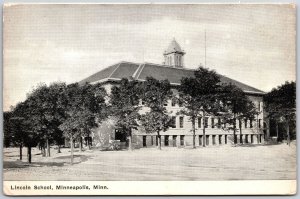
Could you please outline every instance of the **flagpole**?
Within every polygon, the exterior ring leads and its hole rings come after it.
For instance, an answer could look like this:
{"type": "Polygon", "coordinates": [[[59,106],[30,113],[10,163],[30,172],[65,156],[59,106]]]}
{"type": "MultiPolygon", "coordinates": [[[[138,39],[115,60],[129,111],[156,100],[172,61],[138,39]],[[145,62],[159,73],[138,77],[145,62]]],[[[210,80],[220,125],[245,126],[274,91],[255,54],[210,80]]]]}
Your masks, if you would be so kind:
{"type": "Polygon", "coordinates": [[[205,30],[205,68],[206,66],[206,28],[205,30]]]}

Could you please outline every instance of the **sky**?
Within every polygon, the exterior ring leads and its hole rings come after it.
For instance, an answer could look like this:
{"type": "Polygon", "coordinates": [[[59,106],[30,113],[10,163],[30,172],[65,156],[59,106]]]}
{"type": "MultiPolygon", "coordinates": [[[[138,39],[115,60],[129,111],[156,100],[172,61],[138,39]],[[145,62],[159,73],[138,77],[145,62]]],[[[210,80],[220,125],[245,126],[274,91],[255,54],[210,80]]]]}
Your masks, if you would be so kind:
{"type": "Polygon", "coordinates": [[[27,94],[40,83],[49,83],[57,81],[63,81],[69,83],[77,82],[99,71],[104,68],[121,61],[129,61],[138,63],[147,62],[159,64],[163,62],[163,53],[174,37],[186,53],[184,57],[184,64],[186,68],[194,69],[205,62],[205,31],[206,33],[206,67],[215,70],[221,74],[267,92],[287,81],[296,81],[296,60],[295,56],[296,42],[295,8],[291,5],[235,4],[228,5],[216,4],[199,4],[195,5],[187,4],[183,5],[157,4],[132,5],[128,4],[103,5],[99,4],[68,4],[48,4],[28,5],[10,5],[4,7],[3,56],[3,91],[3,107],[5,111],[20,102],[25,100],[27,94]]]}

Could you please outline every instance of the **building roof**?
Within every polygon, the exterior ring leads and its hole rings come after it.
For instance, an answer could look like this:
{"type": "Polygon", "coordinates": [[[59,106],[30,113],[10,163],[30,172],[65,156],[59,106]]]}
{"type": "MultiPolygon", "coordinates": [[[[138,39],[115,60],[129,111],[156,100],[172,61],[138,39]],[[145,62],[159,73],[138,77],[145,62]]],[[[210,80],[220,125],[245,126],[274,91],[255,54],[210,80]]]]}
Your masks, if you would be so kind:
{"type": "MultiPolygon", "coordinates": [[[[131,78],[142,81],[146,80],[146,77],[152,77],[159,80],[163,80],[168,79],[172,85],[180,85],[180,82],[183,77],[190,77],[194,76],[194,71],[196,70],[190,69],[180,68],[176,68],[168,66],[149,63],[144,63],[140,64],[128,62],[122,62],[115,64],[104,69],[86,78],[79,82],[81,84],[86,83],[93,83],[120,80],[123,78],[131,78]]],[[[257,94],[264,94],[264,92],[260,90],[245,84],[222,75],[220,75],[220,79],[222,83],[235,85],[241,89],[246,93],[257,94]]]]}
{"type": "Polygon", "coordinates": [[[176,42],[175,38],[174,38],[169,45],[167,49],[164,54],[168,54],[176,52],[179,53],[183,53],[184,55],[184,52],[181,48],[179,44],[176,42]]]}

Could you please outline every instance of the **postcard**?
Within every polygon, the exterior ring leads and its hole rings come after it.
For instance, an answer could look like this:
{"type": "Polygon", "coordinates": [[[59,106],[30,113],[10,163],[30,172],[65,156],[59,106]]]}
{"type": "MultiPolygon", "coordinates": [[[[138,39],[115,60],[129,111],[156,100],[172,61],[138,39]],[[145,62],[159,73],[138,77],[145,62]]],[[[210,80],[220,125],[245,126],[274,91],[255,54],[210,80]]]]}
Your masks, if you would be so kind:
{"type": "Polygon", "coordinates": [[[4,116],[3,157],[3,193],[10,196],[33,195],[291,195],[296,194],[296,50],[296,9],[294,4],[160,4],[48,4],[4,4],[3,17],[3,112],[4,116]]]}

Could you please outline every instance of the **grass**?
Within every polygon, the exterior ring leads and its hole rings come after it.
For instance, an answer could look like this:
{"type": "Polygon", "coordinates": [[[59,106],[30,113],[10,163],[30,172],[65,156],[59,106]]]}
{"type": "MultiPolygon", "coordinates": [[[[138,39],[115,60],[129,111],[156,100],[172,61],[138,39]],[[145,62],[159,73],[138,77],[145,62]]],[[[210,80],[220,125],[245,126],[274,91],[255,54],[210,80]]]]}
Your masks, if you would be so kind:
{"type": "Polygon", "coordinates": [[[42,157],[39,150],[33,148],[32,165],[26,163],[26,150],[24,150],[23,161],[18,160],[18,148],[8,148],[4,149],[3,180],[106,180],[211,180],[265,180],[296,179],[296,147],[294,142],[290,147],[285,144],[264,146],[258,145],[254,147],[245,147],[218,146],[193,149],[187,148],[180,148],[164,147],[161,152],[155,148],[145,148],[132,151],[102,151],[95,149],[82,152],[76,150],[74,158],[74,164],[70,166],[70,149],[62,149],[62,153],[57,153],[53,148],[51,151],[51,157],[42,157]]]}

